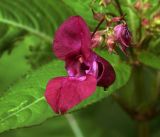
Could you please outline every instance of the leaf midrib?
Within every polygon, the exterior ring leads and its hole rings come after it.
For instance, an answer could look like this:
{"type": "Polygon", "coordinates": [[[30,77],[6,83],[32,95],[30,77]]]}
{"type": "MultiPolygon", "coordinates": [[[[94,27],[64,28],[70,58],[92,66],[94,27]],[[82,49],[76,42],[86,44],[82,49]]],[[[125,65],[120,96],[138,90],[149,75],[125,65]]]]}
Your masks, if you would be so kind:
{"type": "Polygon", "coordinates": [[[29,104],[24,107],[13,113],[12,113],[6,117],[5,117],[2,119],[0,119],[0,123],[3,122],[11,117],[24,110],[25,110],[35,104],[43,100],[44,100],[44,96],[43,96],[39,98],[33,102],[29,104]]]}
{"type": "Polygon", "coordinates": [[[30,27],[23,24],[18,23],[7,19],[4,19],[0,18],[0,23],[2,23],[13,26],[18,28],[23,29],[33,34],[37,35],[37,36],[42,38],[47,42],[52,43],[52,37],[49,36],[44,33],[38,31],[33,29],[33,28],[30,27]]]}

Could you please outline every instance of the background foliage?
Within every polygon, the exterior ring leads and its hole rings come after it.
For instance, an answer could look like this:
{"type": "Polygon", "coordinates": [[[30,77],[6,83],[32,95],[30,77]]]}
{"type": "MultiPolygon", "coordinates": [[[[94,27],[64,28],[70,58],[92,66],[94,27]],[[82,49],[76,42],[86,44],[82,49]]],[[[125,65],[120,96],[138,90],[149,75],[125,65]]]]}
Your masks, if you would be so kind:
{"type": "MultiPolygon", "coordinates": [[[[0,109],[0,137],[7,137],[11,136],[16,137],[34,136],[36,135],[48,137],[52,136],[59,137],[70,137],[74,136],[68,124],[68,122],[64,116],[58,117],[53,112],[45,101],[44,96],[45,87],[48,80],[56,76],[65,75],[64,64],[56,59],[53,54],[51,49],[54,33],[60,24],[68,17],[74,15],[81,15],[87,22],[92,32],[98,23],[99,22],[94,21],[90,6],[91,0],[51,0],[15,0],[14,2],[10,0],[1,0],[0,3],[0,109]]],[[[96,50],[96,52],[108,60],[113,66],[116,72],[117,77],[115,82],[106,92],[101,88],[97,88],[95,94],[71,110],[70,113],[82,109],[74,114],[84,135],[84,136],[101,137],[107,136],[112,137],[129,137],[136,136],[136,130],[135,126],[137,123],[131,119],[122,109],[118,104],[113,101],[112,97],[106,97],[118,89],[125,90],[122,88],[128,81],[132,74],[133,70],[130,65],[120,59],[118,55],[107,53],[107,50],[96,50]],[[93,105],[83,110],[82,108],[92,104],[93,105]]],[[[148,66],[156,71],[160,69],[159,55],[157,48],[160,42],[156,40],[152,45],[149,50],[145,50],[138,53],[138,59],[143,65],[148,66]]],[[[135,34],[139,24],[137,16],[128,5],[132,5],[135,1],[129,0],[122,0],[122,8],[127,15],[126,18],[134,37],[134,42],[138,39],[138,35],[135,34]]],[[[153,129],[152,137],[157,137],[160,133],[158,130],[159,126],[158,124],[159,118],[150,122],[153,129]]],[[[109,6],[109,8],[99,10],[105,12],[114,12],[118,15],[118,11],[113,6],[109,6]]],[[[124,93],[127,97],[133,92],[127,91],[131,89],[131,85],[124,93]]],[[[156,0],[152,2],[156,5],[157,1],[156,0]]]]}

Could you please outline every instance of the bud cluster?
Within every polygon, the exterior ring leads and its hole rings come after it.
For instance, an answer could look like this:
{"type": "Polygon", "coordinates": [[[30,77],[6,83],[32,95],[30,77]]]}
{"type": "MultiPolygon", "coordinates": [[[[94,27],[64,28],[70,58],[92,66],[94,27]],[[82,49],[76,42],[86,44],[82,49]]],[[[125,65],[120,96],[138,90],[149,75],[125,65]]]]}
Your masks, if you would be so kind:
{"type": "Polygon", "coordinates": [[[100,31],[97,31],[92,38],[92,47],[94,48],[100,45],[101,45],[104,41],[105,45],[110,53],[113,52],[117,53],[115,49],[117,45],[120,48],[124,54],[127,54],[126,49],[130,46],[131,42],[131,34],[126,23],[124,19],[124,16],[113,17],[107,24],[105,29],[100,31]]]}
{"type": "Polygon", "coordinates": [[[141,0],[137,0],[134,5],[134,8],[138,11],[143,11],[141,10],[146,11],[153,6],[151,4],[150,2],[142,2],[141,0]]]}
{"type": "Polygon", "coordinates": [[[149,32],[150,34],[157,33],[155,32],[159,33],[160,31],[160,11],[155,11],[155,14],[152,14],[152,11],[151,14],[149,13],[148,12],[149,9],[153,8],[153,6],[150,1],[144,2],[140,0],[137,0],[134,5],[134,7],[137,11],[137,12],[140,16],[141,20],[141,24],[143,28],[149,32]]]}

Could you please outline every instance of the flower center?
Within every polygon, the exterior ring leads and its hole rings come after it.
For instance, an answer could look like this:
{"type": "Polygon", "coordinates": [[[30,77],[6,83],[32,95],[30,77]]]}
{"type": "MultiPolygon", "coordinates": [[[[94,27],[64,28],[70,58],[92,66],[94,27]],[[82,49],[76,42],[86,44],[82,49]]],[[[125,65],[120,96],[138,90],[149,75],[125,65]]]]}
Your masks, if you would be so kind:
{"type": "Polygon", "coordinates": [[[74,61],[68,63],[66,68],[69,76],[74,77],[81,77],[86,75],[87,74],[94,75],[96,77],[98,74],[98,65],[96,61],[92,60],[85,60],[81,55],[77,57],[76,57],[74,61]]]}

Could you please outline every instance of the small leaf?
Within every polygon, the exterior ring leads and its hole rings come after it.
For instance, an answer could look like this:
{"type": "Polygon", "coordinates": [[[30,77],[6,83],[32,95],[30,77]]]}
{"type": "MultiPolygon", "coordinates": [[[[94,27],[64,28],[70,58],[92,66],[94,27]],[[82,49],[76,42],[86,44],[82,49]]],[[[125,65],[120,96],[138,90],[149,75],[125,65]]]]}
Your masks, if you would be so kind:
{"type": "Polygon", "coordinates": [[[156,55],[150,52],[144,51],[140,53],[138,57],[138,58],[140,61],[141,62],[146,65],[156,69],[160,69],[160,56],[156,56],[156,55]]]}

